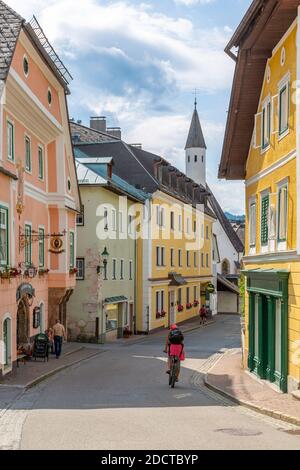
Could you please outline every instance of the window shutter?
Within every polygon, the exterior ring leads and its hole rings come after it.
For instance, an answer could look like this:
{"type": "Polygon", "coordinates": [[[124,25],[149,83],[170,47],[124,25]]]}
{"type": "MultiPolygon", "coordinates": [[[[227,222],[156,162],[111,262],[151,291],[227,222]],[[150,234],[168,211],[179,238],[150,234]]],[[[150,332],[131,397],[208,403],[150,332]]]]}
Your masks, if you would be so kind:
{"type": "Polygon", "coordinates": [[[287,189],[286,187],[282,187],[279,191],[279,240],[284,241],[282,240],[286,240],[287,224],[287,189]]]}
{"type": "Polygon", "coordinates": [[[267,196],[262,199],[261,208],[261,244],[264,245],[268,244],[268,237],[269,233],[268,225],[269,205],[269,196],[267,196]]]}

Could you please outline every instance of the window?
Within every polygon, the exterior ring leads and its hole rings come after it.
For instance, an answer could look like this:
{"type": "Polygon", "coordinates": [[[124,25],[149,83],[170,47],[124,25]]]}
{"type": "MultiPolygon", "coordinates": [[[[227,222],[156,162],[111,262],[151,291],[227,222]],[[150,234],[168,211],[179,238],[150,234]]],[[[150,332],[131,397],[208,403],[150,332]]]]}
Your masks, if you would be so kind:
{"type": "Polygon", "coordinates": [[[263,107],[262,114],[262,149],[266,149],[270,145],[271,125],[271,104],[269,100],[263,107]]]}
{"type": "Polygon", "coordinates": [[[224,261],[223,259],[222,266],[222,275],[225,276],[229,275],[230,273],[230,265],[228,260],[226,258],[224,261]]]}
{"type": "Polygon", "coordinates": [[[193,231],[195,235],[197,231],[197,225],[196,221],[194,221],[193,226],[193,231]]]}
{"type": "Polygon", "coordinates": [[[186,253],[187,267],[190,267],[190,251],[187,251],[186,253]]]}
{"type": "Polygon", "coordinates": [[[132,280],[133,278],[133,262],[131,259],[129,262],[129,280],[132,280]]]}
{"type": "Polygon", "coordinates": [[[206,266],[208,269],[209,265],[209,256],[210,255],[206,254],[206,266]]]}
{"type": "Polygon", "coordinates": [[[278,241],[286,241],[287,235],[287,220],[288,198],[288,190],[287,185],[283,185],[285,186],[280,187],[278,193],[278,241]]]}
{"type": "Polygon", "coordinates": [[[68,177],[67,182],[67,186],[69,193],[71,190],[71,181],[69,177],[68,177]]]}
{"type": "Polygon", "coordinates": [[[201,253],[201,267],[204,268],[204,255],[205,254],[201,253]]]}
{"type": "Polygon", "coordinates": [[[178,228],[179,232],[182,232],[182,215],[179,215],[178,220],[178,228]]]}
{"type": "Polygon", "coordinates": [[[112,261],[112,280],[116,280],[116,275],[117,265],[117,261],[118,260],[114,259],[112,261]]]}
{"type": "Polygon", "coordinates": [[[174,230],[174,213],[175,212],[171,211],[170,216],[170,226],[171,230],[174,230]]]}
{"type": "Polygon", "coordinates": [[[7,121],[7,158],[12,161],[14,161],[14,125],[9,121],[7,121]]]}
{"type": "Polygon", "coordinates": [[[208,241],[209,237],[209,226],[206,226],[206,238],[208,241]]]}
{"type": "Polygon", "coordinates": [[[43,180],[44,178],[44,163],[43,148],[39,146],[38,149],[38,175],[39,179],[43,180]]]}
{"type": "Polygon", "coordinates": [[[52,103],[52,93],[50,89],[48,89],[47,97],[48,101],[48,104],[51,105],[52,103]]]}
{"type": "Polygon", "coordinates": [[[124,278],[124,260],[122,260],[124,259],[120,260],[120,279],[123,280],[124,278]]]}
{"type": "Polygon", "coordinates": [[[74,232],[70,231],[69,237],[69,243],[70,255],[69,264],[71,269],[74,268],[74,256],[75,250],[74,243],[75,239],[74,232]]]}
{"type": "Polygon", "coordinates": [[[83,258],[77,258],[76,261],[76,266],[77,270],[76,277],[77,280],[84,280],[85,276],[85,259],[83,258]]]}
{"type": "Polygon", "coordinates": [[[8,209],[4,207],[0,206],[0,265],[5,266],[9,264],[9,243],[8,218],[8,209]]]}
{"type": "Polygon", "coordinates": [[[133,234],[133,217],[134,216],[130,215],[128,217],[128,232],[129,234],[133,234]]]}
{"type": "Polygon", "coordinates": [[[198,158],[196,154],[194,158],[195,164],[198,160],[198,158]]]}
{"type": "Polygon", "coordinates": [[[39,228],[39,247],[38,251],[39,255],[39,267],[44,267],[45,261],[45,232],[43,228],[39,228]]]}
{"type": "Polygon", "coordinates": [[[201,227],[201,238],[204,239],[204,224],[202,224],[201,227]]]}
{"type": "Polygon", "coordinates": [[[174,254],[174,250],[175,249],[171,248],[170,253],[170,263],[171,267],[174,267],[175,265],[174,254]]]}
{"type": "Polygon", "coordinates": [[[161,265],[164,266],[165,266],[165,249],[163,246],[161,249],[161,265]]]}
{"type": "Polygon", "coordinates": [[[190,220],[188,217],[186,220],[186,233],[189,234],[190,232],[190,220]]]}
{"type": "Polygon", "coordinates": [[[159,206],[156,206],[156,220],[157,224],[159,227],[163,227],[165,224],[165,209],[159,206]]]}
{"type": "Polygon", "coordinates": [[[188,163],[190,163],[190,156],[188,156],[188,163]]]}
{"type": "Polygon", "coordinates": [[[162,313],[164,310],[164,291],[157,291],[156,294],[156,313],[162,313]]]}
{"type": "Polygon", "coordinates": [[[160,251],[160,247],[156,247],[156,266],[159,266],[157,267],[161,266],[160,251]]]}
{"type": "Polygon", "coordinates": [[[250,203],[249,214],[249,237],[250,247],[252,247],[256,245],[256,203],[257,202],[253,201],[250,203]]]}
{"type": "Polygon", "coordinates": [[[79,226],[84,226],[84,205],[82,205],[81,208],[81,213],[79,214],[77,214],[76,219],[76,225],[79,226]]]}
{"type": "Polygon", "coordinates": [[[187,304],[190,303],[190,289],[188,286],[186,289],[186,302],[187,304]]]}
{"type": "Polygon", "coordinates": [[[104,209],[104,230],[108,230],[108,210],[105,206],[104,209]]]}
{"type": "Polygon", "coordinates": [[[286,132],[288,130],[289,124],[288,120],[289,106],[289,87],[287,82],[281,89],[279,93],[279,136],[286,132]]]}
{"type": "Polygon", "coordinates": [[[28,76],[29,72],[29,65],[28,58],[25,56],[24,55],[23,62],[23,70],[26,77],[28,76]]]}
{"type": "Polygon", "coordinates": [[[179,267],[182,267],[182,250],[178,250],[178,263],[179,267]]]}
{"type": "Polygon", "coordinates": [[[112,230],[115,231],[116,231],[117,218],[116,211],[115,209],[112,209],[112,230]]]}
{"type": "Polygon", "coordinates": [[[25,256],[25,263],[27,266],[31,265],[32,261],[32,242],[31,231],[32,233],[31,225],[26,224],[25,227],[25,246],[24,250],[25,256]]]}
{"type": "Polygon", "coordinates": [[[269,195],[262,197],[261,204],[261,245],[267,245],[268,243],[268,225],[269,205],[269,195]]]}
{"type": "Polygon", "coordinates": [[[194,286],[194,300],[197,300],[197,286],[194,286]]]}
{"type": "Polygon", "coordinates": [[[180,287],[178,290],[178,305],[182,305],[182,290],[180,287]]]}
{"type": "Polygon", "coordinates": [[[195,250],[194,255],[194,267],[197,268],[197,261],[198,255],[197,257],[198,254],[195,250]]]}
{"type": "Polygon", "coordinates": [[[31,172],[32,168],[31,155],[31,143],[30,138],[26,136],[25,139],[25,167],[26,171],[31,172]]]}

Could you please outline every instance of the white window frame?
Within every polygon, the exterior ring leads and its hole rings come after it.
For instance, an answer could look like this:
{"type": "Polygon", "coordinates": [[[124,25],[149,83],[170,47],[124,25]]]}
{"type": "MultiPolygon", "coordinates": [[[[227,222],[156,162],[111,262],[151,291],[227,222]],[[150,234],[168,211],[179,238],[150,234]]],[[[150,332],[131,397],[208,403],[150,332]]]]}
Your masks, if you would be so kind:
{"type": "Polygon", "coordinates": [[[45,227],[41,225],[39,225],[38,228],[39,239],[38,240],[38,264],[39,268],[44,268],[45,266],[46,257],[45,254],[45,227]],[[43,246],[43,264],[40,263],[40,245],[42,244],[43,246]],[[40,230],[42,230],[44,236],[41,243],[40,236],[40,230]]]}
{"type": "Polygon", "coordinates": [[[6,259],[4,260],[0,260],[0,266],[5,266],[9,265],[10,259],[10,240],[9,223],[10,211],[8,206],[0,202],[0,210],[3,210],[5,215],[5,228],[3,224],[3,227],[0,226],[0,228],[4,228],[6,231],[6,259]]]}
{"type": "Polygon", "coordinates": [[[268,151],[270,147],[271,143],[272,127],[272,106],[270,94],[264,101],[262,105],[261,122],[261,152],[262,154],[268,151]],[[268,138],[266,145],[265,144],[265,138],[264,140],[265,134],[268,138]],[[269,124],[268,121],[268,116],[269,118],[269,124]],[[269,117],[268,114],[268,110],[269,112],[269,117]],[[263,132],[267,130],[267,132],[263,132]]]}
{"type": "Polygon", "coordinates": [[[284,180],[280,181],[277,185],[277,229],[276,233],[277,239],[277,250],[280,251],[286,251],[287,247],[288,227],[288,217],[289,205],[288,201],[289,187],[289,180],[290,179],[286,178],[284,180]],[[280,199],[279,201],[280,195],[280,191],[284,188],[286,188],[286,213],[285,217],[286,229],[285,237],[283,240],[280,236],[280,199]]]}
{"type": "Polygon", "coordinates": [[[6,122],[7,132],[7,158],[9,161],[14,163],[15,161],[15,126],[13,121],[9,119],[8,118],[6,122]],[[10,128],[12,132],[11,139],[11,145],[9,145],[10,138],[9,137],[9,130],[10,128]]]}
{"type": "Polygon", "coordinates": [[[170,265],[171,267],[175,267],[175,250],[172,246],[170,249],[170,265]]]}
{"type": "Polygon", "coordinates": [[[133,280],[133,260],[129,260],[129,280],[133,280]]]}
{"type": "Polygon", "coordinates": [[[32,174],[32,144],[31,137],[27,134],[25,134],[24,137],[25,158],[25,171],[30,174],[32,174]],[[29,152],[30,168],[27,167],[27,142],[29,142],[29,152]]]}
{"type": "Polygon", "coordinates": [[[254,254],[256,253],[257,233],[257,201],[255,196],[251,196],[249,200],[249,250],[250,254],[254,254]],[[252,212],[251,208],[254,207],[255,209],[255,214],[254,221],[253,221],[252,216],[252,212]],[[252,243],[252,231],[253,229],[254,236],[254,240],[252,243]],[[253,228],[251,227],[254,222],[254,226],[253,228]]]}
{"type": "Polygon", "coordinates": [[[76,265],[77,271],[76,276],[76,280],[85,280],[85,258],[81,257],[77,257],[79,258],[76,258],[76,265]],[[79,264],[80,261],[82,264],[81,269],[79,266],[80,262],[79,264]],[[80,275],[80,268],[82,272],[82,275],[80,275]]]}
{"type": "Polygon", "coordinates": [[[290,130],[289,114],[290,110],[290,100],[291,96],[290,85],[290,72],[288,72],[279,83],[278,86],[278,139],[279,141],[288,135],[290,130]],[[286,87],[287,91],[287,122],[287,126],[285,129],[281,130],[281,123],[280,119],[281,115],[281,102],[280,98],[282,92],[285,87],[286,87]]]}
{"type": "Polygon", "coordinates": [[[45,165],[44,152],[44,148],[40,143],[38,146],[38,178],[40,181],[44,181],[45,177],[45,165]],[[42,176],[40,176],[40,152],[41,150],[42,162],[42,176]]]}
{"type": "Polygon", "coordinates": [[[117,228],[117,213],[115,209],[112,209],[111,213],[112,221],[112,231],[116,232],[117,228]]]}

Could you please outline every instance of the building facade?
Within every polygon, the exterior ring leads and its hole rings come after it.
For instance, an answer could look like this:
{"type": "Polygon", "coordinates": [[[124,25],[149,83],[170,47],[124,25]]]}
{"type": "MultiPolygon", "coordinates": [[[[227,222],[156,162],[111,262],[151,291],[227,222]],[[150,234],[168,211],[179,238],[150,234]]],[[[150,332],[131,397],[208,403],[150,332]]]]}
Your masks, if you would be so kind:
{"type": "Polygon", "coordinates": [[[136,234],[139,223],[139,213],[143,211],[143,204],[147,197],[145,193],[131,186],[113,174],[113,158],[89,158],[77,147],[75,151],[77,172],[82,204],[82,212],[77,218],[78,241],[77,246],[77,287],[70,300],[69,335],[74,341],[90,342],[99,342],[109,341],[122,337],[126,327],[132,333],[136,332],[136,308],[137,296],[136,287],[137,239],[136,234]]]}
{"type": "Polygon", "coordinates": [[[69,128],[66,96],[69,92],[67,81],[68,73],[61,62],[60,70],[53,64],[54,57],[59,60],[54,51],[49,55],[38,38],[47,39],[36,20],[28,23],[1,1],[0,10],[1,37],[0,41],[1,57],[0,84],[1,93],[0,112],[1,134],[0,157],[0,332],[1,345],[0,374],[10,373],[16,363],[18,351],[28,351],[33,338],[37,333],[42,332],[58,318],[66,325],[67,321],[66,306],[75,286],[75,274],[76,228],[75,224],[76,212],[80,210],[79,196],[69,128]]]}
{"type": "Polygon", "coordinates": [[[245,319],[246,323],[245,353],[246,367],[259,377],[275,384],[283,392],[297,390],[300,384],[299,352],[300,336],[300,288],[298,280],[300,262],[299,251],[299,163],[300,159],[299,134],[299,101],[296,95],[296,86],[300,71],[299,13],[298,2],[270,1],[265,2],[266,9],[260,10],[260,1],[254,1],[227,48],[229,52],[233,46],[239,47],[237,62],[220,171],[220,176],[230,179],[245,178],[246,190],[246,251],[244,259],[246,281],[245,319]],[[254,57],[249,74],[249,56],[254,57]],[[257,53],[263,45],[264,52],[261,56],[257,53]],[[236,117],[235,109],[239,110],[236,117]]]}

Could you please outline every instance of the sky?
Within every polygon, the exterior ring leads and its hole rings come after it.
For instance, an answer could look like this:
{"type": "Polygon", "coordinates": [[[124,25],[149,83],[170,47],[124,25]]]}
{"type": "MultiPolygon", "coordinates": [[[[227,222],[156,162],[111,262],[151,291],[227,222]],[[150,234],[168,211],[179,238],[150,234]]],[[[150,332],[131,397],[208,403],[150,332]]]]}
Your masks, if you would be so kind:
{"type": "Polygon", "coordinates": [[[234,63],[224,52],[225,47],[252,0],[129,0],[128,0],[5,0],[8,4],[29,21],[34,13],[48,38],[74,78],[70,86],[71,92],[69,103],[70,116],[88,125],[90,116],[100,115],[107,117],[108,127],[121,126],[123,139],[129,143],[142,143],[143,148],[163,156],[179,169],[184,171],[185,161],[185,145],[193,110],[194,90],[197,90],[198,110],[207,146],[207,181],[224,210],[237,214],[244,214],[244,182],[227,182],[217,178],[233,75],[234,63]]]}

